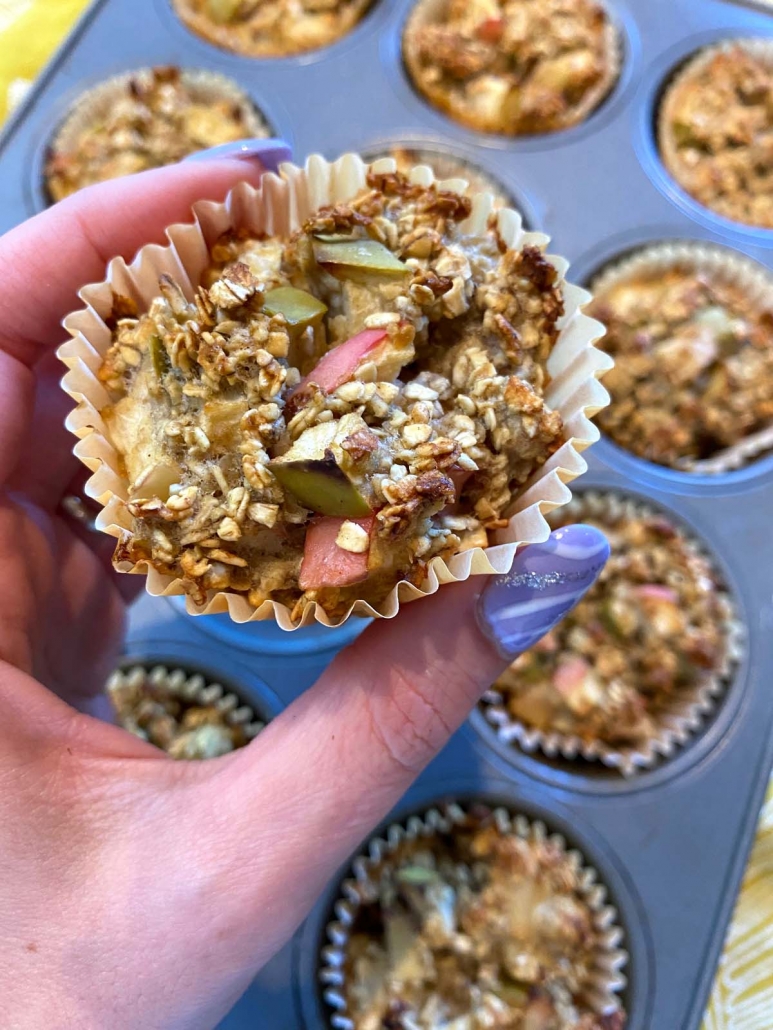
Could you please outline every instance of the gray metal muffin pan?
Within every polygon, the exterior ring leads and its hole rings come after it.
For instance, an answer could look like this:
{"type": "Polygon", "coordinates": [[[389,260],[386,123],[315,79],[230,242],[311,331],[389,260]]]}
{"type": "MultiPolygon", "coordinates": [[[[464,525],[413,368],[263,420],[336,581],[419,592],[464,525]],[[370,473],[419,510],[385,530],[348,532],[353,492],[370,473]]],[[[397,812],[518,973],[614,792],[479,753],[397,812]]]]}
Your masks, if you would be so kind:
{"type": "MultiPolygon", "coordinates": [[[[626,49],[622,76],[609,98],[582,126],[550,136],[517,140],[481,135],[457,126],[414,94],[400,62],[400,34],[411,0],[380,0],[353,33],[327,49],[298,58],[254,60],[229,54],[193,36],[179,23],[166,0],[96,0],[0,138],[0,232],[45,206],[41,175],[48,140],[78,93],[114,73],[159,62],[211,68],[236,78],[293,147],[298,160],[317,150],[330,158],[350,149],[371,153],[388,143],[442,147],[488,170],[521,202],[531,224],[551,234],[554,250],[572,259],[574,281],[584,281],[606,261],[645,242],[676,238],[707,240],[731,245],[773,268],[773,232],[727,223],[693,202],[665,175],[654,147],[652,130],[656,100],[668,73],[699,46],[728,36],[773,35],[773,15],[729,0],[608,0],[626,49]]],[[[709,478],[677,473],[640,461],[603,439],[593,450],[584,486],[628,490],[670,510],[704,540],[726,573],[748,631],[748,651],[723,702],[703,729],[674,759],[628,780],[588,764],[551,762],[497,745],[477,713],[422,776],[397,809],[400,816],[445,798],[481,793],[543,819],[578,845],[606,881],[624,924],[630,958],[626,996],[630,1030],[694,1030],[699,1026],[754,832],[773,756],[773,647],[773,533],[773,455],[735,473],[709,478]]],[[[260,711],[273,714],[308,686],[359,626],[327,634],[320,630],[285,637],[272,626],[235,627],[221,619],[191,619],[176,603],[143,597],[134,607],[126,650],[129,657],[199,668],[240,687],[260,711]]],[[[223,1030],[322,1030],[327,1017],[316,982],[317,954],[338,882],[337,877],[290,945],[268,964],[222,1025],[223,1030]]]]}

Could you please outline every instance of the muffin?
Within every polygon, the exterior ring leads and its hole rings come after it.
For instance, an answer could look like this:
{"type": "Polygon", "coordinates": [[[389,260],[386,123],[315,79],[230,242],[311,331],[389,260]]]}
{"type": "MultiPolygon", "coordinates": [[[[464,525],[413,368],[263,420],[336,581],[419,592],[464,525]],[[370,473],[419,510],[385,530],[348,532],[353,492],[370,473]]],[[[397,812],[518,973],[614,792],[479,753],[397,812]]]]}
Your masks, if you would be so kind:
{"type": "Polygon", "coordinates": [[[559,131],[582,122],[602,101],[616,81],[619,69],[618,36],[603,5],[592,0],[419,0],[407,23],[403,45],[404,59],[416,89],[432,104],[457,121],[476,130],[515,136],[559,131]]]}
{"type": "Polygon", "coordinates": [[[58,133],[51,147],[45,169],[46,186],[53,200],[60,200],[87,185],[145,170],[175,163],[191,153],[217,145],[249,137],[269,136],[269,129],[248,97],[227,79],[214,73],[182,71],[174,66],[142,70],[110,80],[82,97],[58,133]]]}
{"type": "Polygon", "coordinates": [[[576,498],[562,515],[548,519],[554,528],[580,521],[597,526],[609,539],[612,554],[599,579],[574,610],[532,649],[517,658],[494,686],[495,694],[510,721],[545,734],[556,734],[584,745],[602,745],[605,750],[645,752],[667,727],[675,730],[678,719],[694,715],[704,689],[714,691],[726,668],[730,646],[732,609],[712,564],[665,515],[623,502],[612,494],[576,498]]]}
{"type": "Polygon", "coordinates": [[[721,464],[721,455],[773,424],[773,279],[757,265],[728,251],[698,245],[678,244],[649,248],[606,272],[593,283],[594,301],[589,310],[608,328],[602,346],[615,359],[615,366],[604,381],[612,396],[612,405],[599,414],[598,424],[615,442],[639,457],[680,470],[711,459],[721,464]]]}
{"type": "Polygon", "coordinates": [[[478,167],[454,155],[438,150],[420,147],[394,146],[389,149],[373,155],[373,159],[389,156],[395,160],[398,173],[408,174],[415,165],[430,165],[437,180],[460,179],[466,180],[472,192],[487,192],[492,195],[495,209],[506,206],[515,206],[512,198],[507,193],[503,185],[478,167]]]}
{"type": "Polygon", "coordinates": [[[494,1027],[535,1030],[622,1030],[626,1021],[621,1005],[603,979],[619,979],[605,967],[611,933],[577,857],[567,854],[559,837],[548,839],[522,819],[519,833],[506,812],[476,805],[467,813],[458,812],[457,823],[430,835],[404,839],[360,882],[349,881],[347,896],[355,911],[343,949],[343,1007],[352,1030],[439,1030],[458,1026],[470,1030],[494,1027]]]}
{"type": "Polygon", "coordinates": [[[349,33],[369,9],[373,0],[172,0],[174,10],[187,27],[207,41],[230,51],[254,57],[282,57],[305,52],[327,46],[349,33]]]}
{"type": "Polygon", "coordinates": [[[243,705],[234,694],[225,694],[220,684],[207,684],[202,676],[187,674],[181,670],[170,672],[162,667],[136,666],[113,673],[106,688],[120,725],[131,733],[163,750],[175,759],[196,760],[215,758],[247,745],[263,727],[248,705],[243,705]]]}
{"type": "Polygon", "coordinates": [[[287,605],[296,621],[312,603],[334,616],[347,613],[357,599],[378,606],[399,582],[422,583],[430,560],[487,545],[507,524],[513,495],[566,440],[561,415],[544,400],[550,377],[546,370],[564,312],[564,290],[557,268],[527,236],[521,247],[507,248],[496,222],[472,235],[467,231],[470,197],[411,182],[397,173],[369,171],[366,186],[347,202],[317,209],[290,238],[233,232],[214,241],[200,286],[191,300],[168,273],[160,277],[158,295],[143,314],[126,297],[113,300],[110,346],[97,372],[112,401],[100,414],[130,486],[126,509],[132,521],[116,547],[116,563],[141,563],[179,581],[198,606],[220,590],[241,595],[256,609],[268,600],[287,605]]]}
{"type": "Polygon", "coordinates": [[[750,40],[714,47],[702,52],[679,73],[667,90],[660,108],[658,123],[659,144],[664,164],[677,183],[699,203],[728,219],[765,228],[773,228],[773,59],[769,41],[750,40]]]}

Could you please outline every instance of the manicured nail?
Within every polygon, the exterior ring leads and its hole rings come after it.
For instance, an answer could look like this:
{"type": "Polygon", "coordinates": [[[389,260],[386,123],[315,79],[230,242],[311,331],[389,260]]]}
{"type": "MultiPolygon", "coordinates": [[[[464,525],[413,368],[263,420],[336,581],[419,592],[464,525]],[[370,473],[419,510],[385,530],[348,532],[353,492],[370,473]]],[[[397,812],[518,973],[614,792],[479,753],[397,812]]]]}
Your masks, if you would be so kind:
{"type": "Polygon", "coordinates": [[[528,546],[517,554],[511,571],[489,583],[479,599],[477,610],[478,623],[483,633],[489,638],[503,658],[511,659],[531,647],[564,618],[594,583],[608,558],[610,551],[608,541],[598,529],[584,525],[574,525],[555,530],[545,543],[528,546]]]}
{"type": "Polygon", "coordinates": [[[234,158],[249,160],[257,159],[267,171],[277,172],[280,164],[292,160],[292,150],[284,140],[276,138],[269,139],[261,138],[255,138],[230,142],[191,154],[184,158],[184,162],[195,162],[234,158]]]}

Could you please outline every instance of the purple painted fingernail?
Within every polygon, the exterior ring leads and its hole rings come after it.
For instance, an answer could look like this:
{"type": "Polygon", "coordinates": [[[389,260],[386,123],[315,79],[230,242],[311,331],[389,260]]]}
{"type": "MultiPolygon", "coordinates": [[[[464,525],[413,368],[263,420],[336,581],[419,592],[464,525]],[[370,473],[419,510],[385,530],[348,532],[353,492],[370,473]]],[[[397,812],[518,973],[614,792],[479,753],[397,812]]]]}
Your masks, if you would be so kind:
{"type": "Polygon", "coordinates": [[[532,646],[565,617],[593,584],[609,556],[610,550],[606,537],[594,527],[576,524],[554,531],[545,543],[532,545],[519,552],[509,573],[498,577],[485,588],[478,602],[477,617],[480,628],[504,658],[511,659],[532,646]]]}
{"type": "Polygon", "coordinates": [[[193,153],[184,158],[184,162],[197,162],[221,159],[237,158],[247,160],[258,159],[265,169],[274,172],[278,171],[279,165],[292,159],[292,152],[290,146],[284,140],[277,138],[252,138],[222,144],[211,148],[193,153]]]}

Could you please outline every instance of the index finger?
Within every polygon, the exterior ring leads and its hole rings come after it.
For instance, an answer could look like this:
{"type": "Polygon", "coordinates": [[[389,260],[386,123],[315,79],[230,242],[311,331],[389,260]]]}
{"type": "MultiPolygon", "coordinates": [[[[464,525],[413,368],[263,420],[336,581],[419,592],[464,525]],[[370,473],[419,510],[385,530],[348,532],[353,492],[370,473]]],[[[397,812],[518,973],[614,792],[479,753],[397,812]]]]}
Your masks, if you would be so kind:
{"type": "Polygon", "coordinates": [[[142,244],[165,242],[164,231],[172,223],[190,220],[192,204],[201,199],[222,200],[233,186],[244,179],[256,185],[263,171],[258,160],[233,159],[179,164],[88,187],[0,237],[0,264],[4,284],[0,294],[0,349],[29,367],[61,336],[60,319],[78,305],[77,292],[84,284],[103,279],[108,261],[118,255],[130,260],[142,244]]]}

